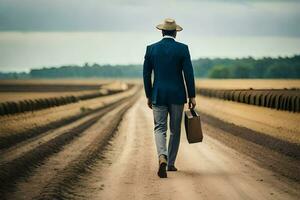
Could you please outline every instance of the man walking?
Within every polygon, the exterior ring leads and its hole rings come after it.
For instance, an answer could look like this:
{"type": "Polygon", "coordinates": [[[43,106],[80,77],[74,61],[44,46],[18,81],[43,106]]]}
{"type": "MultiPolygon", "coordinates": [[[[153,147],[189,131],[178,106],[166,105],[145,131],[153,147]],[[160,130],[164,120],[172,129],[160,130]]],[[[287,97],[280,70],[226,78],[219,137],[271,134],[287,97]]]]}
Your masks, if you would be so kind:
{"type": "Polygon", "coordinates": [[[184,104],[187,103],[187,96],[184,81],[185,80],[189,101],[189,108],[193,108],[196,106],[195,95],[195,90],[194,75],[188,46],[175,40],[177,32],[183,30],[180,26],[176,24],[175,19],[164,19],[164,23],[156,26],[157,29],[162,30],[163,39],[158,42],[151,45],[147,46],[144,63],[143,70],[144,87],[149,107],[153,110],[154,122],[154,128],[155,140],[158,156],[159,164],[159,168],[157,173],[160,178],[167,178],[167,171],[177,171],[175,164],[180,141],[181,122],[184,104]],[[166,143],[166,139],[168,114],[170,118],[169,126],[170,128],[170,137],[167,150],[166,143]],[[151,80],[152,70],[154,73],[154,80],[153,85],[151,80]]]}

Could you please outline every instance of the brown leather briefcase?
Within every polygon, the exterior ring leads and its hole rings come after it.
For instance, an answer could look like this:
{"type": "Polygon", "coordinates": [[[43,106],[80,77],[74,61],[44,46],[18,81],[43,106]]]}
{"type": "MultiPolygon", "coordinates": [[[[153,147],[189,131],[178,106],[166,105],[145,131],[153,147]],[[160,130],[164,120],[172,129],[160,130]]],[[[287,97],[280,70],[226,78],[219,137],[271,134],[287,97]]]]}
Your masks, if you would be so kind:
{"type": "Polygon", "coordinates": [[[203,135],[201,126],[200,115],[193,109],[189,109],[184,112],[185,114],[185,121],[184,119],[185,124],[185,128],[188,142],[191,143],[193,143],[202,142],[203,138],[203,135]]]}

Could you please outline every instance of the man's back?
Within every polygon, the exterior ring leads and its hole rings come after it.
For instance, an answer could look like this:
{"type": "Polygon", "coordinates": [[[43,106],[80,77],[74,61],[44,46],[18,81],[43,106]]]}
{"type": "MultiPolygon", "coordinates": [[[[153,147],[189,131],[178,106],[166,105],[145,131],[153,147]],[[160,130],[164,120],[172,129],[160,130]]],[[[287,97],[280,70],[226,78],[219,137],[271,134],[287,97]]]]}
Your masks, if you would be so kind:
{"type": "Polygon", "coordinates": [[[177,25],[174,19],[165,19],[163,24],[156,25],[156,28],[162,31],[163,39],[157,43],[147,46],[145,57],[143,72],[145,92],[148,100],[147,104],[153,111],[155,140],[159,163],[157,175],[161,178],[167,178],[167,171],[175,171],[179,170],[175,166],[175,162],[180,142],[180,137],[182,116],[184,105],[187,101],[183,77],[183,72],[187,87],[189,99],[189,108],[193,110],[196,105],[195,96],[195,88],[193,72],[189,51],[187,45],[175,41],[175,39],[177,32],[183,30],[181,26],[177,25]],[[170,135],[167,149],[166,142],[168,114],[170,118],[169,128],[170,126],[170,135]],[[154,80],[153,87],[151,80],[152,70],[154,73],[154,80]]]}
{"type": "Polygon", "coordinates": [[[186,103],[186,95],[182,72],[184,72],[184,75],[187,86],[188,92],[188,97],[195,97],[195,90],[193,70],[190,58],[189,50],[187,45],[177,42],[173,38],[169,37],[165,37],[160,41],[151,45],[147,46],[144,65],[144,84],[147,98],[151,98],[153,104],[161,105],[170,104],[181,104],[186,103]],[[151,79],[151,75],[152,69],[154,72],[154,82],[152,88],[151,79]]]}

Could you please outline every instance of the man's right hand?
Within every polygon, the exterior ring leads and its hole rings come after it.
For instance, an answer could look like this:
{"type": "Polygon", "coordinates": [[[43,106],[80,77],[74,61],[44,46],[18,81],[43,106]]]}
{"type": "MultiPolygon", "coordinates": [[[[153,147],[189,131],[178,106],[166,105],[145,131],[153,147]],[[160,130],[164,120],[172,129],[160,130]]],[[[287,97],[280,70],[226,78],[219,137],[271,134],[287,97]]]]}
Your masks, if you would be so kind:
{"type": "Polygon", "coordinates": [[[189,109],[194,109],[196,106],[196,102],[195,98],[189,98],[189,102],[188,103],[189,109]]]}

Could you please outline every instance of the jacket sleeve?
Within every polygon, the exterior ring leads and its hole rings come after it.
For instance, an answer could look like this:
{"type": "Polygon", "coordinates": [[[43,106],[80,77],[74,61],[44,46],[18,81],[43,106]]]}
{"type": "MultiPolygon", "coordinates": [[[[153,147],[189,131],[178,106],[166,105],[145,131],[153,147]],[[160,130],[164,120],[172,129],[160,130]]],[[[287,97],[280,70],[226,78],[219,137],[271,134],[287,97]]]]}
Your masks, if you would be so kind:
{"type": "Polygon", "coordinates": [[[188,93],[188,97],[191,98],[195,97],[195,85],[194,76],[193,67],[192,65],[189,51],[188,46],[185,46],[186,48],[184,52],[183,61],[183,68],[184,76],[187,88],[188,93]]]}
{"type": "Polygon", "coordinates": [[[153,68],[151,62],[150,57],[149,53],[150,54],[149,50],[150,48],[151,47],[147,46],[146,51],[146,53],[144,57],[143,72],[144,90],[145,88],[146,97],[151,99],[152,93],[152,83],[151,79],[152,71],[153,68]]]}

